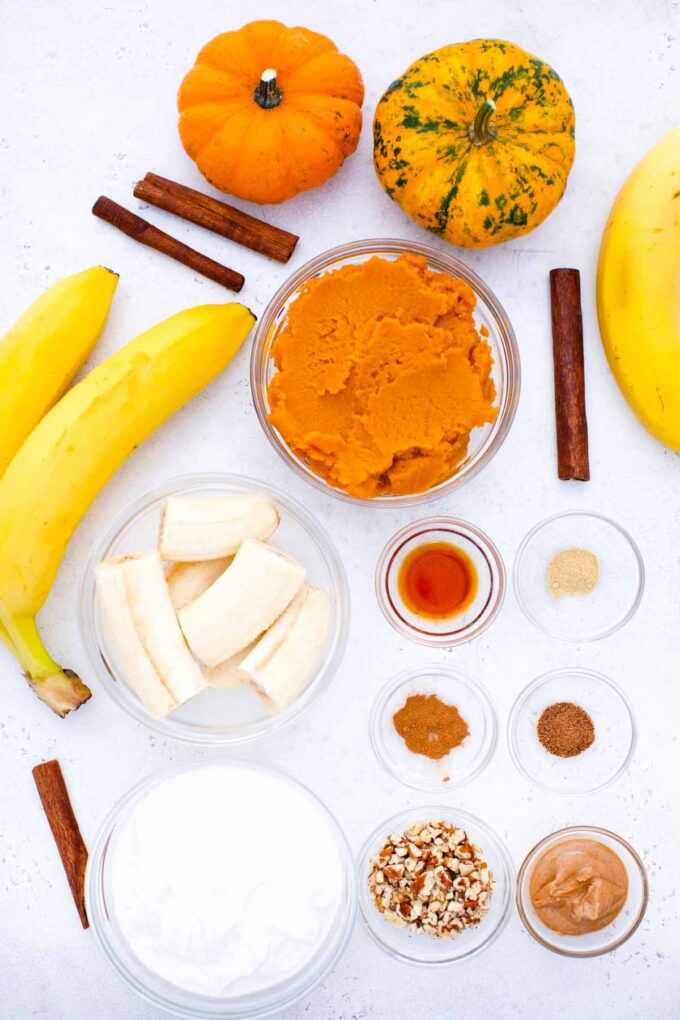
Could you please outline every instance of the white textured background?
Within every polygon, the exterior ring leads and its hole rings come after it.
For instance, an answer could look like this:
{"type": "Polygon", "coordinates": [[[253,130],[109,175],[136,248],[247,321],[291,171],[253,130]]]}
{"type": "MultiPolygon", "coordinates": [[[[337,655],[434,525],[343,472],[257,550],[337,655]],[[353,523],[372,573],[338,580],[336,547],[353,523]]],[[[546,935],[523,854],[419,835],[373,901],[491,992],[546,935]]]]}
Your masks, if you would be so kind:
{"type": "MultiPolygon", "coordinates": [[[[482,816],[507,839],[517,865],[536,839],[564,824],[593,823],[611,827],[630,839],[646,860],[651,886],[650,910],[639,932],[615,954],[588,961],[561,959],[535,944],[515,916],[494,947],[470,963],[434,973],[406,967],[382,955],[358,922],[351,945],[334,973],[304,1002],[283,1014],[286,1020],[409,1020],[420,1017],[616,1020],[669,1020],[680,1015],[678,856],[678,671],[680,592],[680,460],[642,431],[621,398],[604,361],[594,311],[594,275],[599,239],[613,195],[635,162],[680,119],[680,7],[677,0],[573,0],[559,5],[541,0],[367,0],[237,3],[232,0],[35,0],[4,0],[0,7],[0,316],[1,332],[45,286],[66,274],[101,261],[122,274],[113,310],[92,364],[154,322],[188,305],[226,298],[222,289],[126,238],[90,215],[91,202],[102,192],[136,209],[131,184],[150,169],[201,188],[203,181],[178,144],[174,100],[177,85],[204,41],[253,17],[271,16],[324,31],[358,62],[366,82],[366,127],[358,151],[327,186],[264,214],[303,236],[290,269],[274,264],[154,209],[149,219],[246,274],[243,300],[258,313],[292,267],[333,245],[369,235],[427,239],[384,195],[372,171],[370,119],[380,93],[414,58],[443,44],[486,35],[513,40],[556,66],[572,94],[577,114],[577,156],[565,199],[544,226],[521,241],[464,257],[497,293],[515,326],[522,354],[523,390],[516,424],[492,466],[461,491],[430,508],[468,518],[490,532],[510,566],[524,532],[548,513],[578,506],[608,513],[629,528],[640,544],[649,574],[646,596],[636,617],[624,631],[594,646],[571,647],[545,637],[526,622],[510,594],[498,622],[479,641],[448,653],[433,653],[400,640],[379,614],[373,593],[373,566],[385,539],[420,512],[352,509],[305,486],[279,460],[256,424],[247,380],[248,344],[222,378],[137,451],[97,500],[76,534],[40,622],[52,653],[89,678],[77,618],[78,591],[87,550],[114,511],[164,479],[195,470],[243,472],[271,480],[311,507],[335,538],[349,573],[354,604],[350,647],[334,683],[304,717],[285,731],[248,747],[244,754],[281,766],[311,785],[337,815],[355,849],[383,816],[428,799],[400,787],[378,768],[367,739],[368,710],[376,690],[398,669],[430,659],[455,662],[479,675],[494,695],[503,729],[512,700],[530,679],[547,669],[573,663],[602,670],[624,685],[636,708],[641,738],[631,770],[603,794],[574,800],[533,790],[514,770],[502,741],[489,770],[449,801],[482,816]],[[556,481],[547,270],[558,265],[582,270],[592,475],[589,485],[556,481]]],[[[29,770],[41,758],[60,757],[85,838],[90,842],[109,807],[140,775],[202,752],[155,736],[132,721],[95,685],[91,703],[62,722],[28,691],[9,655],[0,650],[0,1016],[5,1020],[148,1020],[162,1015],[129,992],[99,954],[91,933],[81,931],[29,770]]]]}

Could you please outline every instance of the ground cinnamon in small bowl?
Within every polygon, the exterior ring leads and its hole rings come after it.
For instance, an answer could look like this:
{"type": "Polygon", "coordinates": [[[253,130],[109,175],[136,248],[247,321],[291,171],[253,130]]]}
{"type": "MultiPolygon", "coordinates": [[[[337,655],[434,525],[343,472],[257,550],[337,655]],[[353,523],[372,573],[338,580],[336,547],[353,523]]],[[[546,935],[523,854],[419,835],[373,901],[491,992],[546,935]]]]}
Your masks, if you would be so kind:
{"type": "Polygon", "coordinates": [[[415,694],[409,696],[403,706],[393,715],[393,721],[396,731],[403,739],[411,752],[436,760],[443,758],[463,742],[470,732],[468,725],[455,706],[445,703],[435,694],[415,694]]]}
{"type": "Polygon", "coordinates": [[[547,707],[542,713],[537,724],[537,731],[540,742],[549,753],[564,758],[573,757],[588,749],[595,741],[595,730],[591,717],[582,707],[570,702],[558,702],[547,707]]]}

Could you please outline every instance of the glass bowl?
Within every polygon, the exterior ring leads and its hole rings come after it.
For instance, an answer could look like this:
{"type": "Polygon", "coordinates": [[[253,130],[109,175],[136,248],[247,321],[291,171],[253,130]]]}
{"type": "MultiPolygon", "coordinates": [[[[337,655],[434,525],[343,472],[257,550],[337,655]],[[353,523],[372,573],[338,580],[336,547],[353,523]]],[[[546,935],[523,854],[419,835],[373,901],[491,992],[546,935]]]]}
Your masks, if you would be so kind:
{"type": "Polygon", "coordinates": [[[254,404],[262,428],[277,452],[294,471],[317,488],[348,502],[378,506],[416,505],[447,494],[473,477],[492,459],[506,437],[515,415],[520,391],[520,356],[513,329],[503,308],[488,286],[461,261],[426,244],[396,239],[368,239],[339,246],[322,253],[305,264],[290,277],[271,299],[257,326],[251,354],[251,385],[254,404]],[[494,359],[492,375],[497,393],[498,416],[494,424],[473,430],[467,458],[452,476],[425,492],[406,495],[391,495],[361,499],[332,486],[292,452],[268,419],[269,406],[267,390],[275,370],[270,354],[272,344],[285,323],[288,308],[308,281],[330,270],[379,256],[393,259],[404,253],[412,253],[426,257],[430,269],[451,274],[465,281],[475,293],[477,301],[474,317],[478,328],[485,326],[494,359]]]}
{"type": "Polygon", "coordinates": [[[308,512],[290,498],[271,486],[250,478],[218,473],[184,476],[167,482],[122,509],[95,545],[85,569],[80,601],[80,622],[85,647],[93,669],[107,693],[134,718],[166,736],[201,744],[226,745],[251,740],[278,729],[299,716],[328,684],[339,666],[347,640],[350,607],[347,582],[341,562],[328,535],[308,512]],[[322,659],[312,680],[297,700],[284,712],[270,716],[257,697],[246,687],[230,690],[208,688],[166,717],[159,719],[152,718],[123,678],[119,660],[95,598],[94,567],[103,559],[123,553],[155,547],[163,498],[169,495],[201,495],[208,497],[241,492],[259,492],[273,500],[282,519],[271,540],[272,544],[293,555],[306,567],[309,582],[326,589],[331,598],[332,610],[331,626],[322,659]]]}
{"type": "Polygon", "coordinates": [[[378,603],[386,619],[401,634],[418,643],[436,647],[450,647],[471,641],[485,631],[496,617],[503,603],[506,589],[506,576],[503,561],[497,547],[483,531],[464,521],[447,517],[434,517],[409,524],[394,535],[382,551],[376,569],[375,581],[378,603]],[[403,560],[418,546],[433,542],[447,542],[460,548],[472,561],[477,571],[478,583],[477,593],[472,603],[459,614],[440,620],[425,618],[413,612],[404,604],[398,589],[398,577],[403,560]]]}
{"type": "Polygon", "coordinates": [[[379,693],[373,705],[369,723],[371,743],[378,759],[388,772],[405,785],[427,791],[443,791],[460,787],[477,777],[490,762],[497,744],[497,716],[488,692],[478,681],[460,669],[434,664],[404,670],[388,682],[379,693]],[[470,731],[462,743],[441,759],[436,760],[410,751],[394,727],[393,716],[412,694],[435,694],[443,701],[458,708],[470,731]]]}
{"type": "Polygon", "coordinates": [[[621,688],[611,680],[595,671],[579,668],[567,668],[552,671],[540,676],[524,689],[514,703],[508,721],[508,745],[513,762],[529,781],[550,791],[568,794],[585,794],[601,790],[615,781],[630,763],[636,745],[636,727],[632,705],[621,688]],[[595,741],[585,751],[571,758],[564,758],[551,754],[540,743],[537,733],[537,722],[544,709],[557,702],[572,702],[582,707],[591,717],[595,730],[595,741]]]}
{"type": "Polygon", "coordinates": [[[425,966],[443,966],[469,959],[490,945],[500,934],[508,920],[514,892],[514,867],[508,849],[498,835],[480,819],[463,811],[446,806],[437,805],[411,808],[385,820],[369,837],[359,853],[358,861],[359,883],[359,905],[362,916],[370,934],[380,947],[391,956],[408,963],[425,966]],[[472,842],[482,850],[497,883],[492,896],[492,905],[479,925],[466,929],[456,938],[438,938],[419,933],[410,933],[386,921],[374,904],[368,885],[372,857],[379,851],[385,840],[391,833],[402,833],[414,822],[442,820],[465,829],[472,842]]]}
{"type": "Polygon", "coordinates": [[[305,786],[279,770],[254,763],[212,754],[197,761],[173,766],[147,777],[125,794],[108,815],[99,831],[88,860],[85,878],[85,890],[87,914],[99,946],[118,974],[146,1000],[177,1016],[193,1018],[252,1018],[268,1016],[288,1006],[310,992],[338,962],[349,940],[356,912],[357,890],[353,858],[344,834],[328,808],[305,786]],[[216,765],[226,768],[245,767],[271,775],[293,787],[309,799],[331,829],[342,861],[344,884],[340,906],[329,931],[313,956],[301,970],[276,985],[246,994],[218,998],[186,990],[174,985],[144,965],[132,950],[117,922],[111,879],[112,861],[121,829],[135,806],[153,789],[168,779],[187,772],[216,765]]]}
{"type": "Polygon", "coordinates": [[[648,900],[648,886],[645,868],[637,852],[621,837],[607,829],[591,826],[574,826],[557,831],[538,842],[529,853],[520,867],[517,879],[517,906],[523,924],[535,940],[545,947],[563,956],[587,958],[597,956],[611,951],[622,945],[638,928],[644,916],[648,900]],[[588,838],[601,842],[616,853],[626,868],[629,885],[627,899],[622,910],[610,924],[598,931],[581,935],[560,935],[549,928],[539,919],[533,907],[529,893],[529,885],[533,868],[541,854],[559,842],[574,838],[588,838]]]}
{"type": "Polygon", "coordinates": [[[600,514],[583,511],[571,511],[550,517],[536,525],[524,539],[517,553],[514,569],[514,586],[517,599],[526,616],[546,633],[566,641],[582,642],[599,640],[613,634],[629,621],[639,606],[644,591],[644,567],[641,554],[633,539],[620,525],[600,514]],[[570,548],[588,549],[598,557],[600,570],[598,585],[587,595],[555,598],[549,593],[546,577],[549,563],[556,554],[570,548]]]}

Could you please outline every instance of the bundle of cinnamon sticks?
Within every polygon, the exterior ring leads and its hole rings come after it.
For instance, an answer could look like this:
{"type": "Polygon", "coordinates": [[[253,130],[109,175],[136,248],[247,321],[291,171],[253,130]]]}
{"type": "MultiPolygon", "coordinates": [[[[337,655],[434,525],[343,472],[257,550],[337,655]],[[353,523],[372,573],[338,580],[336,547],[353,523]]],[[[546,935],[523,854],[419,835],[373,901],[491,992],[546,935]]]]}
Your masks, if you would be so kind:
{"type": "MultiPolygon", "coordinates": [[[[278,228],[221,201],[150,172],[134,187],[134,195],[140,199],[275,260],[285,263],[289,260],[299,239],[297,235],[278,228]]],[[[100,196],[92,208],[93,213],[139,242],[160,252],[233,291],[239,292],[245,281],[244,276],[186,245],[107,197],[100,196]]]]}

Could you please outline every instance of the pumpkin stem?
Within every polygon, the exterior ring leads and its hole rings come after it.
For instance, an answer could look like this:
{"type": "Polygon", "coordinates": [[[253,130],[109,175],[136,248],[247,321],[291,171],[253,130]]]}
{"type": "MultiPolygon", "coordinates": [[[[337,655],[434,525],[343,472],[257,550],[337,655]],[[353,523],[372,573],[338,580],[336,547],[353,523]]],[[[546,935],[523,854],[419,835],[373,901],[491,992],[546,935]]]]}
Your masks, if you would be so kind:
{"type": "Polygon", "coordinates": [[[282,93],[277,84],[277,72],[273,69],[266,69],[262,74],[254,93],[255,100],[262,109],[272,109],[276,107],[280,104],[282,97],[282,93]]]}
{"type": "Polygon", "coordinates": [[[474,120],[469,126],[468,130],[469,136],[474,145],[480,146],[488,143],[496,138],[498,133],[496,125],[491,122],[491,117],[497,107],[492,99],[486,98],[478,111],[474,120]]]}

